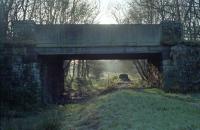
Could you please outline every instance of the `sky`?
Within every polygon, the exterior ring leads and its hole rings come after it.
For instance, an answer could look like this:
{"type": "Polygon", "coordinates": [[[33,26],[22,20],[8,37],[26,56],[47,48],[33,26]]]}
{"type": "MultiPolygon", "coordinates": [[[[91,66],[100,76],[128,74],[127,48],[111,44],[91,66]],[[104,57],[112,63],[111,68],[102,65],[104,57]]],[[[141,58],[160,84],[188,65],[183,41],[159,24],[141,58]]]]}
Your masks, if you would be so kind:
{"type": "Polygon", "coordinates": [[[99,22],[101,24],[117,24],[111,13],[112,8],[118,4],[119,4],[119,3],[123,5],[125,1],[126,0],[100,0],[100,13],[98,17],[97,18],[97,22],[99,22]]]}

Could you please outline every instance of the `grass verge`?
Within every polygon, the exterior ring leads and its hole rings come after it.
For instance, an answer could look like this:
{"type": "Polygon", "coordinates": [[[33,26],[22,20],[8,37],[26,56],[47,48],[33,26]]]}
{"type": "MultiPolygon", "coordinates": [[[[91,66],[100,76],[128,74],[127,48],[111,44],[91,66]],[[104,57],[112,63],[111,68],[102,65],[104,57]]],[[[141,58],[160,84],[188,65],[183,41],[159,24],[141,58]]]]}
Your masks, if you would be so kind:
{"type": "MultiPolygon", "coordinates": [[[[39,130],[45,128],[42,130],[51,130],[52,128],[55,130],[59,129],[60,130],[200,130],[200,94],[186,94],[188,95],[167,93],[157,89],[148,89],[137,91],[127,89],[129,90],[120,90],[97,97],[93,98],[87,102],[76,104],[70,104],[63,106],[57,107],[52,110],[48,113],[48,112],[41,113],[39,116],[31,117],[19,121],[19,119],[17,124],[21,124],[25,129],[23,130],[35,130],[32,128],[36,128],[39,130]],[[50,126],[55,123],[57,127],[50,126]],[[28,122],[29,127],[24,127],[28,122]],[[48,125],[42,125],[46,123],[48,125]],[[26,120],[26,122],[21,121],[26,120]]],[[[16,124],[14,121],[9,124],[16,124]]],[[[8,129],[11,130],[17,130],[15,129],[8,129]]],[[[7,128],[2,130],[8,130],[7,128]]]]}

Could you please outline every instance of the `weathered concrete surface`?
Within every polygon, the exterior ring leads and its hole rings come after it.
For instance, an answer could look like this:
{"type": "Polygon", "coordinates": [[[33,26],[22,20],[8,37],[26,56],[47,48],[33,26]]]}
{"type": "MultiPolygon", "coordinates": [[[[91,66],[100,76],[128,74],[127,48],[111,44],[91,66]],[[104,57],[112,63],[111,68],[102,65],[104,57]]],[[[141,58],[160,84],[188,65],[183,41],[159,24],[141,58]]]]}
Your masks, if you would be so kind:
{"type": "Polygon", "coordinates": [[[153,46],[155,47],[147,46],[139,47],[120,46],[116,46],[110,47],[102,46],[100,47],[36,47],[35,50],[38,54],[39,55],[88,55],[95,55],[110,54],[114,55],[121,54],[125,54],[123,55],[130,54],[134,55],[141,54],[148,54],[161,53],[162,51],[162,47],[160,46],[153,46]]]}
{"type": "Polygon", "coordinates": [[[14,43],[18,44],[19,43],[27,43],[35,45],[35,51],[40,55],[64,55],[89,54],[93,55],[104,54],[138,54],[145,54],[160,53],[162,52],[163,44],[174,44],[176,41],[181,39],[180,24],[175,23],[171,22],[163,22],[160,24],[123,24],[107,25],[91,24],[93,25],[82,24],[50,25],[38,25],[31,21],[16,21],[13,25],[14,43]],[[167,28],[171,28],[168,31],[167,28]],[[176,38],[176,32],[178,36],[176,38]]]}
{"type": "Polygon", "coordinates": [[[33,40],[33,43],[37,44],[37,47],[88,47],[111,46],[156,46],[160,45],[161,37],[161,25],[158,24],[154,25],[125,24],[121,25],[102,25],[98,24],[86,25],[75,25],[71,24],[65,25],[37,25],[30,22],[26,24],[18,22],[14,26],[14,32],[16,41],[29,40],[33,40]],[[30,36],[25,36],[27,37],[23,39],[24,35],[28,35],[29,32],[30,36]]]}

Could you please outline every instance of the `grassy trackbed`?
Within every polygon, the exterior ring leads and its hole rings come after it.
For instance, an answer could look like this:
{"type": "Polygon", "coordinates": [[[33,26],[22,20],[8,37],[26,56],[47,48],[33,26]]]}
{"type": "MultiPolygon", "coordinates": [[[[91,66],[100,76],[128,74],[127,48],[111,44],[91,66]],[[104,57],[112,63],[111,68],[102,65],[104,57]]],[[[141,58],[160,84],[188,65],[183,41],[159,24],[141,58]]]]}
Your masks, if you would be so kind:
{"type": "MultiPolygon", "coordinates": [[[[94,98],[89,101],[85,103],[77,104],[70,104],[56,108],[58,114],[54,115],[53,120],[48,121],[47,126],[43,127],[38,125],[39,120],[43,120],[49,119],[50,115],[48,114],[42,113],[43,117],[34,117],[35,119],[41,118],[32,122],[32,126],[38,126],[35,129],[42,130],[54,130],[58,129],[65,130],[200,130],[200,94],[189,94],[185,95],[177,94],[167,94],[160,90],[156,89],[146,89],[138,91],[132,90],[121,90],[94,98]],[[58,122],[54,127],[54,129],[50,129],[52,122],[54,123],[58,122]],[[59,127],[55,127],[57,125],[59,127]]],[[[33,116],[26,120],[33,119],[33,116]]],[[[35,127],[31,127],[31,130],[35,127]]]]}

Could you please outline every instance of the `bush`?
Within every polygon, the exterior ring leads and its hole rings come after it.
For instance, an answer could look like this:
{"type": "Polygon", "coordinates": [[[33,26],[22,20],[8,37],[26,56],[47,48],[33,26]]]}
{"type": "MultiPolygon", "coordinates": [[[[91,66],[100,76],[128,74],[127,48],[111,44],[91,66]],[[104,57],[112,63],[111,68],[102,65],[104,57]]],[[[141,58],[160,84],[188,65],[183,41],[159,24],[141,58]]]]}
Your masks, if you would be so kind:
{"type": "Polygon", "coordinates": [[[93,86],[91,81],[87,79],[80,78],[76,78],[74,81],[73,86],[73,88],[77,94],[77,96],[82,97],[86,97],[91,95],[92,94],[91,90],[92,92],[92,86],[93,86]]]}

